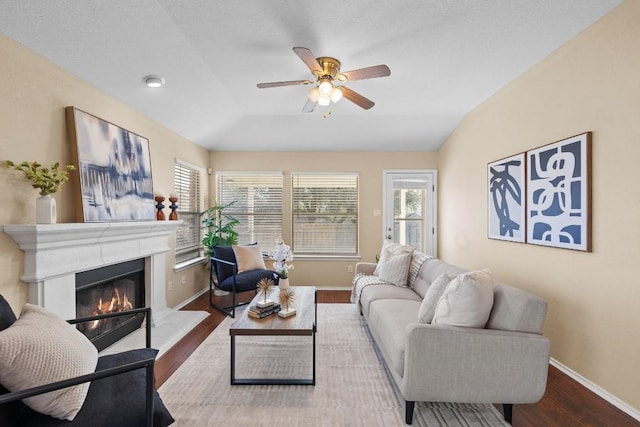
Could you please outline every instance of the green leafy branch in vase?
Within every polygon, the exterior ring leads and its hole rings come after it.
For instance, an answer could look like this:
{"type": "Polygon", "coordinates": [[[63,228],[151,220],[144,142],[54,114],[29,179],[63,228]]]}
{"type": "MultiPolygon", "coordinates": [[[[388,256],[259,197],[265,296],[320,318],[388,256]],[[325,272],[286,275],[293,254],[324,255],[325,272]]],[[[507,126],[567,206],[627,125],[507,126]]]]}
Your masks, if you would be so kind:
{"type": "Polygon", "coordinates": [[[77,169],[72,165],[67,165],[61,169],[59,162],[54,163],[48,168],[42,166],[38,161],[30,162],[25,161],[19,164],[16,164],[8,159],[5,163],[6,168],[12,168],[23,173],[27,179],[31,182],[32,187],[39,190],[40,195],[44,196],[58,192],[63,184],[69,180],[69,172],[77,169]]]}

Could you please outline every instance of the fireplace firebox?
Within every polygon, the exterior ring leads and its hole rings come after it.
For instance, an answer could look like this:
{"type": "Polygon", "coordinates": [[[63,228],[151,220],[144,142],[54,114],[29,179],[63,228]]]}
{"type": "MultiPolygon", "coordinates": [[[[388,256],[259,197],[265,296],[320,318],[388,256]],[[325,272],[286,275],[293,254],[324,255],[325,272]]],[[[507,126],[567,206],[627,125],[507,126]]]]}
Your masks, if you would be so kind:
{"type": "MultiPolygon", "coordinates": [[[[76,317],[85,317],[116,312],[122,312],[145,306],[145,259],[138,259],[82,272],[76,274],[76,317]]],[[[104,319],[77,325],[79,330],[91,340],[99,351],[103,350],[132,332],[140,328],[144,319],[144,314],[135,314],[135,315],[104,319]]]]}

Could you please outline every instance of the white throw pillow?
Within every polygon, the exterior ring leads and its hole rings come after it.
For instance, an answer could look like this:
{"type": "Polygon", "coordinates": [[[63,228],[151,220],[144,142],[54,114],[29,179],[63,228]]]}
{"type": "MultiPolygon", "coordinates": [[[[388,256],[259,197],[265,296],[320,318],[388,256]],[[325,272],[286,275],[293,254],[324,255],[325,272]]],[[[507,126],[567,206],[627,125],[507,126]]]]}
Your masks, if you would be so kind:
{"type": "Polygon", "coordinates": [[[382,246],[378,263],[375,270],[373,274],[379,276],[380,270],[383,264],[389,259],[394,256],[408,253],[412,253],[414,251],[414,247],[407,245],[403,245],[395,243],[385,242],[382,246]]]}
{"type": "Polygon", "coordinates": [[[445,273],[443,273],[434,280],[430,285],[421,304],[418,315],[418,323],[429,324],[432,322],[436,309],[437,304],[444,292],[448,284],[456,276],[451,276],[445,273]]]}
{"type": "Polygon", "coordinates": [[[408,282],[408,276],[412,253],[402,253],[402,254],[396,255],[386,259],[385,262],[380,264],[380,269],[378,277],[382,280],[401,287],[406,287],[408,282]]]}
{"type": "Polygon", "coordinates": [[[478,328],[484,328],[488,320],[493,304],[494,287],[492,277],[489,270],[462,273],[448,283],[444,292],[438,302],[432,323],[438,325],[445,325],[478,328]]]}
{"type": "Polygon", "coordinates": [[[259,246],[255,245],[243,246],[233,245],[232,248],[234,252],[237,264],[238,272],[239,273],[246,271],[258,269],[267,269],[259,246]]]}
{"type": "MultiPolygon", "coordinates": [[[[89,340],[73,326],[40,306],[25,303],[20,316],[12,326],[0,332],[0,382],[11,392],[25,389],[95,372],[98,357],[97,350],[89,340]]],[[[73,420],[84,403],[90,384],[86,383],[24,399],[25,403],[34,410],[60,419],[73,420]]]]}

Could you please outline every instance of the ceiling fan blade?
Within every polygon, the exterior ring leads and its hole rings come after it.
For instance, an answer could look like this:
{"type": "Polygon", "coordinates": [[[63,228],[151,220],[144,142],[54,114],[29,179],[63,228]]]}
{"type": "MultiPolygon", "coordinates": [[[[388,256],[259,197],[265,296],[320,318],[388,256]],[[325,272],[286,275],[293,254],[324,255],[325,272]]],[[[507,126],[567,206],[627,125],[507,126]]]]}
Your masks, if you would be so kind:
{"type": "Polygon", "coordinates": [[[261,83],[257,84],[258,89],[259,88],[264,88],[279,87],[283,86],[300,85],[305,85],[313,83],[313,81],[307,80],[296,80],[294,81],[270,82],[271,83],[261,83]]]}
{"type": "Polygon", "coordinates": [[[307,66],[312,72],[315,76],[320,76],[324,73],[322,68],[317,60],[313,54],[308,48],[300,47],[294,47],[293,50],[307,66]]]}
{"type": "Polygon", "coordinates": [[[372,78],[383,77],[389,76],[391,73],[389,67],[386,65],[378,65],[350,71],[338,74],[337,79],[341,81],[347,81],[360,80],[372,78]]]}
{"type": "Polygon", "coordinates": [[[313,112],[317,104],[317,102],[313,102],[311,99],[307,98],[307,100],[302,110],[302,112],[306,113],[310,113],[313,112]]]}
{"type": "Polygon", "coordinates": [[[368,99],[354,91],[344,86],[339,86],[342,92],[344,97],[362,108],[366,110],[372,108],[375,104],[374,102],[368,99]]]}

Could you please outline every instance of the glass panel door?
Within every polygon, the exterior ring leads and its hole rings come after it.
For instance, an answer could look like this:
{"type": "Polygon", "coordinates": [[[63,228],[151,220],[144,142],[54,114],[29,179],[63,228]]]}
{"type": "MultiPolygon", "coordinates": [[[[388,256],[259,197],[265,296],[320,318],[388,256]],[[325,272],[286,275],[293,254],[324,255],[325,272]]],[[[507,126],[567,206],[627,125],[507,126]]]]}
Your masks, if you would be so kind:
{"type": "Polygon", "coordinates": [[[435,172],[426,171],[410,172],[395,171],[391,172],[385,171],[385,194],[384,240],[413,246],[420,251],[436,256],[435,221],[435,172]]]}

